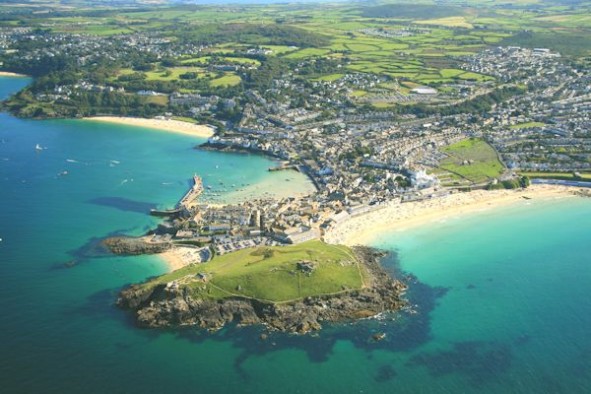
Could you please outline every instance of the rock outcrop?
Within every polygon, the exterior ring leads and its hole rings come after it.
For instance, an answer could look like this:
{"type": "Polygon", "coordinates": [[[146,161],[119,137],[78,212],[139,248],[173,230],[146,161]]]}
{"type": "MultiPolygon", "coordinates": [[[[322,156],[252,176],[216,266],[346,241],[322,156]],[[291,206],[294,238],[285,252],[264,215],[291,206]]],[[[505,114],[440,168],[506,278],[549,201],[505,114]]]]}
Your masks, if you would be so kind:
{"type": "Polygon", "coordinates": [[[115,254],[127,255],[155,254],[164,252],[171,248],[173,244],[164,242],[160,243],[149,243],[141,238],[127,237],[110,237],[101,242],[108,250],[115,254]]]}

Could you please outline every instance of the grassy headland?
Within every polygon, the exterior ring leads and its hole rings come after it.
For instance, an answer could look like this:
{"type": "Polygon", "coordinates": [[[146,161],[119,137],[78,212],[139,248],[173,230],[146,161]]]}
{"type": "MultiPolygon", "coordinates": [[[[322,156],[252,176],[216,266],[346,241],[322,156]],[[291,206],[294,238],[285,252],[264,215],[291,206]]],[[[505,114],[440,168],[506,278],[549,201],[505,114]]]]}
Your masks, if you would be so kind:
{"type": "Polygon", "coordinates": [[[209,299],[221,299],[229,297],[241,297],[255,299],[267,302],[280,302],[293,301],[307,297],[333,294],[348,290],[362,289],[367,279],[367,272],[350,248],[343,246],[328,245],[319,241],[310,241],[299,245],[283,247],[260,247],[256,249],[247,249],[216,257],[209,263],[189,266],[147,282],[144,286],[150,287],[175,281],[181,286],[186,287],[194,297],[209,299]],[[307,262],[313,268],[309,273],[297,267],[298,263],[307,262]]]}
{"type": "Polygon", "coordinates": [[[383,254],[370,248],[330,245],[317,241],[310,241],[299,245],[282,247],[265,247],[243,250],[215,258],[209,263],[190,266],[149,281],[141,285],[134,285],[121,292],[117,305],[135,311],[137,324],[146,327],[165,327],[183,325],[192,325],[210,329],[217,329],[230,322],[247,325],[262,324],[276,330],[302,333],[320,329],[323,322],[336,322],[371,317],[383,312],[399,310],[407,304],[402,297],[406,289],[406,284],[394,279],[381,268],[379,261],[383,254]]]}

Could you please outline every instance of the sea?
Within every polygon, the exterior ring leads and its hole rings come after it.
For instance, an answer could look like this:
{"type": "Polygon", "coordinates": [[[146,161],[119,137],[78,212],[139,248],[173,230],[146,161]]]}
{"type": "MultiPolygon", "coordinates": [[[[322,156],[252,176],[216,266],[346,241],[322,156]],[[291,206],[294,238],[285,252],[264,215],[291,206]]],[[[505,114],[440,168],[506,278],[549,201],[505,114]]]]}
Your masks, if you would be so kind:
{"type": "MultiPolygon", "coordinates": [[[[151,207],[172,207],[189,186],[193,173],[203,176],[206,185],[268,183],[268,168],[277,163],[260,156],[202,151],[194,148],[200,141],[190,137],[134,127],[75,120],[22,120],[0,112],[0,391],[4,393],[509,393],[591,393],[591,199],[575,198],[532,200],[379,235],[372,244],[391,252],[383,263],[386,269],[409,284],[407,310],[353,323],[327,325],[317,334],[302,336],[271,333],[265,339],[262,327],[227,327],[213,334],[195,329],[148,330],[135,328],[131,316],[114,305],[120,288],[166,272],[167,267],[157,256],[119,257],[104,253],[99,240],[114,234],[140,235],[159,223],[147,214],[151,207]],[[383,340],[374,340],[374,334],[383,334],[383,340]]],[[[25,78],[0,77],[0,97],[7,97],[31,81],[25,78]]],[[[278,179],[277,188],[287,187],[278,179]]]]}

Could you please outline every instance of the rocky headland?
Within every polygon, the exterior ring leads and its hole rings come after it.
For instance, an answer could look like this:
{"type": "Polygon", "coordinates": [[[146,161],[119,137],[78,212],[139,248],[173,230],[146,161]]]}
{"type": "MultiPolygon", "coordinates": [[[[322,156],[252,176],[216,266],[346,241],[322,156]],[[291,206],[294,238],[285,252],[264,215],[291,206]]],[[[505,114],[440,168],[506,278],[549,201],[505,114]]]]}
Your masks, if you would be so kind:
{"type": "Polygon", "coordinates": [[[101,244],[114,254],[121,255],[132,255],[155,254],[162,253],[168,250],[172,247],[172,243],[168,242],[154,243],[147,242],[143,237],[128,237],[122,236],[120,237],[111,237],[103,240],[101,244]]]}
{"type": "Polygon", "coordinates": [[[407,287],[404,283],[391,277],[380,265],[380,259],[385,256],[383,252],[367,247],[354,247],[355,253],[370,275],[370,284],[359,290],[344,291],[338,294],[309,297],[292,302],[274,303],[243,297],[233,296],[219,300],[194,298],[188,288],[167,283],[153,286],[133,285],[121,292],[117,304],[121,307],[134,312],[138,326],[150,328],[186,326],[197,326],[205,329],[216,330],[229,323],[244,325],[262,324],[270,329],[293,333],[304,333],[320,329],[324,322],[342,322],[372,317],[381,313],[399,310],[406,305],[403,295],[407,287]]]}

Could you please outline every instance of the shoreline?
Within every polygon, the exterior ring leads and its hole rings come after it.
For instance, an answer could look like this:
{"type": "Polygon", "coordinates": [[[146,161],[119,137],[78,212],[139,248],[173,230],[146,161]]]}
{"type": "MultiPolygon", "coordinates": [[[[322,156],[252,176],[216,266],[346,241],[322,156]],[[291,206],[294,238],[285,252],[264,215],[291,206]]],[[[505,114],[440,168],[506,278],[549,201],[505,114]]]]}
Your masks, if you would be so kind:
{"type": "Polygon", "coordinates": [[[30,77],[30,76],[23,74],[16,73],[4,71],[0,71],[0,76],[9,77],[13,77],[26,78],[30,77]]]}
{"type": "MultiPolygon", "coordinates": [[[[455,218],[504,207],[531,199],[531,201],[546,201],[556,199],[576,197],[573,192],[578,189],[572,187],[547,185],[531,185],[527,189],[509,190],[497,190],[493,191],[479,190],[466,193],[457,193],[424,201],[402,203],[396,202],[391,203],[382,209],[348,219],[327,232],[322,239],[328,244],[342,244],[348,246],[368,246],[382,234],[394,231],[402,231],[410,228],[422,226],[450,218],[455,218]]],[[[170,273],[190,264],[182,258],[182,247],[171,249],[157,255],[168,267],[170,273]]]]}
{"type": "Polygon", "coordinates": [[[575,197],[573,193],[576,189],[564,186],[532,185],[526,189],[487,191],[481,190],[464,193],[457,193],[446,196],[424,201],[400,203],[391,203],[382,209],[362,215],[348,219],[327,232],[324,237],[324,241],[331,244],[358,245],[368,245],[382,234],[394,231],[400,231],[410,228],[427,225],[431,223],[443,220],[499,208],[525,201],[530,198],[532,201],[557,199],[575,197]]]}
{"type": "Polygon", "coordinates": [[[81,119],[83,120],[108,123],[149,128],[157,130],[164,131],[201,138],[208,138],[214,136],[214,131],[212,127],[172,119],[168,120],[164,119],[152,119],[128,117],[108,116],[97,116],[95,117],[86,117],[81,119]]]}
{"type": "Polygon", "coordinates": [[[181,251],[174,247],[164,252],[157,255],[161,260],[168,268],[169,272],[173,272],[182,268],[190,264],[183,260],[181,253],[181,251]]]}

